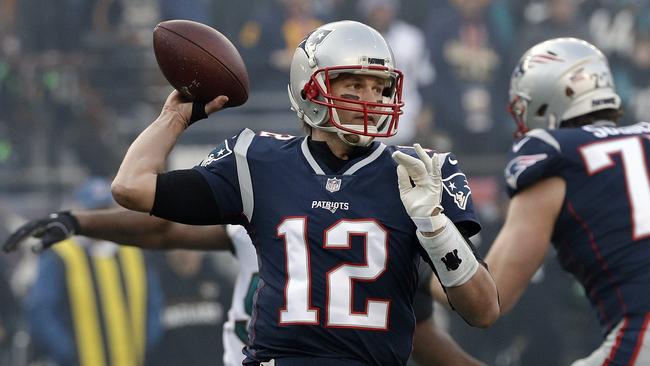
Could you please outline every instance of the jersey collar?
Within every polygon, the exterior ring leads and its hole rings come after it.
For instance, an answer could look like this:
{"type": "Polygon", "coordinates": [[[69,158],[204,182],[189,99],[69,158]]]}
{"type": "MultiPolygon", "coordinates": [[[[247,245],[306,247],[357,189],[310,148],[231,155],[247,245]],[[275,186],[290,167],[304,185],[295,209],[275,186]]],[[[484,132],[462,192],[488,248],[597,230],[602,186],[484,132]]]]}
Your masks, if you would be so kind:
{"type": "MultiPolygon", "coordinates": [[[[338,173],[335,175],[351,175],[360,169],[376,160],[387,147],[382,143],[374,142],[366,151],[359,156],[351,159],[350,161],[356,161],[355,163],[349,166],[342,173],[338,173]]],[[[310,149],[309,144],[308,137],[304,137],[301,146],[301,150],[305,158],[316,175],[327,175],[315,158],[322,162],[326,157],[316,149],[310,149]]]]}
{"type": "Polygon", "coordinates": [[[597,126],[603,126],[612,127],[616,127],[616,123],[612,121],[604,120],[600,120],[592,123],[592,125],[597,126]]]}

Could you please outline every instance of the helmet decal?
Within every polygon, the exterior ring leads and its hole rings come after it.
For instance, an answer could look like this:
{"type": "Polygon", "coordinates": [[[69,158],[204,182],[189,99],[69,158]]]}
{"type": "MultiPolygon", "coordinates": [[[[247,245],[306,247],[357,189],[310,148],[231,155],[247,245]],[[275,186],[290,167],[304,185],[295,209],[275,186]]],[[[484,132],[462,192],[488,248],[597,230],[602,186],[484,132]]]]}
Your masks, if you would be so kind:
{"type": "Polygon", "coordinates": [[[325,39],[332,31],[328,29],[321,29],[319,28],[309,33],[301,42],[298,47],[303,49],[309,58],[310,57],[315,54],[316,49],[318,45],[322,43],[325,39]]]}

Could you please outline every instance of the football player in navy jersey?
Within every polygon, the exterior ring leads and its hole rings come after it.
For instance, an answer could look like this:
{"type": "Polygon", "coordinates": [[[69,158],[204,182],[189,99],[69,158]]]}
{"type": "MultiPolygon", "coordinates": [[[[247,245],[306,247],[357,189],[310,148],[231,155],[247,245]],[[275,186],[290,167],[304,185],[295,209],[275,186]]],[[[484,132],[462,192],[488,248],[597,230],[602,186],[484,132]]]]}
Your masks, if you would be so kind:
{"type": "Polygon", "coordinates": [[[485,266],[480,264],[466,238],[479,230],[467,184],[455,158],[449,154],[429,154],[417,144],[412,148],[387,147],[373,138],[394,136],[401,111],[402,73],[395,67],[392,52],[378,31],[358,22],[342,21],[317,27],[297,48],[293,57],[288,88],[291,105],[310,133],[302,138],[245,129],[215,148],[202,163],[192,169],[164,172],[165,162],[179,135],[193,122],[221,109],[228,97],[220,96],[205,105],[184,102],[177,91],[170,94],[159,117],[132,143],[113,182],[113,196],[124,207],[185,224],[239,224],[245,226],[255,246],[260,269],[249,334],[245,365],[270,364],[281,365],[404,365],[411,350],[415,321],[412,310],[420,255],[432,266],[457,312],[470,324],[486,328],[500,313],[496,286],[485,266]],[[460,183],[466,195],[443,194],[443,185],[451,179],[460,183]]]}
{"type": "MultiPolygon", "coordinates": [[[[20,243],[31,237],[39,239],[32,244],[32,250],[39,252],[76,235],[83,235],[96,239],[135,244],[146,249],[190,249],[224,251],[232,252],[238,263],[239,268],[235,282],[231,305],[223,331],[223,364],[227,366],[241,365],[244,358],[241,350],[248,342],[246,326],[249,322],[252,308],[252,297],[258,281],[258,265],[254,247],[245,229],[241,226],[228,225],[195,226],[176,223],[138,212],[117,208],[109,209],[83,210],[59,212],[30,220],[14,231],[2,244],[3,251],[9,252],[17,249],[20,243]]],[[[419,280],[414,302],[414,311],[416,319],[412,357],[420,365],[453,366],[457,365],[478,366],[484,365],[468,354],[444,331],[433,320],[433,300],[428,285],[432,278],[432,272],[428,266],[420,266],[419,271],[419,280]]],[[[192,352],[202,352],[200,341],[192,352]]],[[[214,365],[219,364],[218,360],[214,360],[214,365]]]]}
{"type": "Polygon", "coordinates": [[[562,266],[581,283],[602,327],[604,339],[599,348],[586,358],[575,362],[573,366],[610,365],[650,365],[650,270],[650,123],[644,122],[622,127],[616,125],[620,112],[620,99],[615,90],[607,60],[597,48],[587,42],[572,38],[557,38],[537,44],[523,55],[512,76],[510,90],[511,110],[518,127],[519,139],[513,144],[505,172],[507,191],[511,198],[505,222],[486,258],[500,293],[502,312],[506,312],[514,305],[541,264],[552,243],[562,266]]]}

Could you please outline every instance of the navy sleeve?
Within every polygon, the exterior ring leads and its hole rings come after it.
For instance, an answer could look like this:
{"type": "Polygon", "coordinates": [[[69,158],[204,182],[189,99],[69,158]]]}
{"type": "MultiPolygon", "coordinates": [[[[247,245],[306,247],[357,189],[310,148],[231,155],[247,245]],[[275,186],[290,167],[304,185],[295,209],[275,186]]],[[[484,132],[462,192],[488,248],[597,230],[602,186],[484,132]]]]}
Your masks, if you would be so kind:
{"type": "Polygon", "coordinates": [[[448,153],[441,168],[443,187],[442,199],[441,203],[444,209],[444,213],[451,221],[455,223],[463,235],[470,237],[478,233],[481,229],[479,221],[474,209],[472,197],[472,192],[467,177],[460,168],[458,160],[452,153],[448,153]]]}
{"type": "MultiPolygon", "coordinates": [[[[242,198],[240,188],[240,184],[238,176],[237,155],[235,149],[238,139],[241,135],[241,131],[240,134],[226,140],[218,146],[198,165],[192,169],[200,173],[207,182],[214,199],[218,204],[221,223],[226,224],[245,224],[243,210],[242,198]]],[[[245,154],[238,158],[246,159],[245,154]]]]}
{"type": "Polygon", "coordinates": [[[157,175],[155,196],[151,214],[171,221],[194,225],[233,224],[243,224],[243,211],[238,179],[237,162],[234,149],[239,134],[223,142],[210,152],[203,161],[192,169],[177,170],[157,175]]]}
{"type": "Polygon", "coordinates": [[[560,161],[560,154],[556,147],[552,146],[546,141],[528,135],[513,144],[504,173],[505,177],[506,187],[507,194],[511,197],[526,188],[541,180],[552,176],[556,170],[555,168],[560,161]]]}
{"type": "MultiPolygon", "coordinates": [[[[441,204],[444,210],[444,214],[454,223],[462,234],[468,238],[480,232],[481,226],[474,209],[471,189],[466,176],[460,168],[459,161],[453,153],[437,153],[445,157],[441,169],[443,188],[441,200],[441,204]]],[[[394,148],[418,159],[418,157],[415,151],[412,147],[400,146],[394,148]]],[[[431,156],[433,151],[427,149],[427,153],[431,156]]]]}

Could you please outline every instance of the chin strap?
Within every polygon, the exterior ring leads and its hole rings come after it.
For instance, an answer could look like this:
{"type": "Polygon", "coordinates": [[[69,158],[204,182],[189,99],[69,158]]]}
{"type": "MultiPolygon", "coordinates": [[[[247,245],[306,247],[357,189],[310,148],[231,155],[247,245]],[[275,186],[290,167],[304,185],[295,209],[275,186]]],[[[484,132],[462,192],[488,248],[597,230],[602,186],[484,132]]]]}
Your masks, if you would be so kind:
{"type": "Polygon", "coordinates": [[[350,146],[356,146],[365,147],[371,144],[374,139],[374,137],[354,134],[341,131],[337,131],[337,136],[345,143],[350,146]],[[358,140],[357,142],[353,142],[348,140],[348,136],[353,137],[353,138],[357,136],[358,140]]]}

